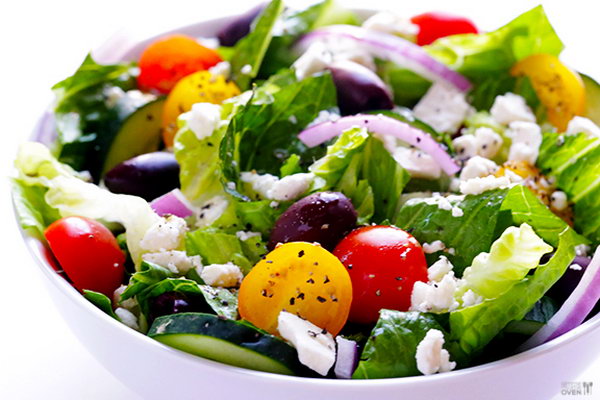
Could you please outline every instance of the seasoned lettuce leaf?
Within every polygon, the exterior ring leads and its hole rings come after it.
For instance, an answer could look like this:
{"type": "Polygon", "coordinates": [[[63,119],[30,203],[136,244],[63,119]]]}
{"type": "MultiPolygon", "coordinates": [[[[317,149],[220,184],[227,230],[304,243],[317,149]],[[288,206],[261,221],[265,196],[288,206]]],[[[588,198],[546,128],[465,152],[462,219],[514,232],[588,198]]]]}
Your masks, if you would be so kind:
{"type": "Polygon", "coordinates": [[[38,238],[42,238],[46,227],[56,220],[60,219],[60,215],[56,209],[48,205],[45,200],[45,196],[47,192],[47,188],[37,185],[27,185],[26,182],[20,179],[12,179],[12,195],[13,201],[19,222],[22,228],[38,238]]]}
{"type": "Polygon", "coordinates": [[[508,227],[492,245],[490,251],[481,253],[474,258],[471,266],[465,269],[463,275],[463,284],[457,294],[459,298],[469,289],[486,299],[493,299],[504,293],[516,283],[522,280],[533,268],[537,267],[543,255],[552,251],[553,247],[545,243],[533,230],[528,224],[523,223],[520,227],[508,227]]]}
{"type": "Polygon", "coordinates": [[[546,174],[555,178],[558,188],[566,193],[569,200],[574,203],[574,221],[575,229],[596,244],[600,243],[600,182],[600,138],[589,136],[583,133],[576,135],[566,135],[555,133],[544,133],[537,165],[546,174]]]}

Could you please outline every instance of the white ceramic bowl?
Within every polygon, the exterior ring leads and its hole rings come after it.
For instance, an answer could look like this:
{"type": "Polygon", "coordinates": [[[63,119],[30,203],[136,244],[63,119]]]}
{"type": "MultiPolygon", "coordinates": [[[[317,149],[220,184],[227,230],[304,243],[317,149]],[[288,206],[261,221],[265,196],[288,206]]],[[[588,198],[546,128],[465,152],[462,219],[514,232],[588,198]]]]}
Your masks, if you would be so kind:
{"type": "MultiPolygon", "coordinates": [[[[250,399],[269,400],[319,399],[340,400],[402,398],[411,399],[460,399],[464,400],[523,399],[548,399],[560,393],[561,383],[571,381],[600,355],[600,314],[575,329],[548,343],[523,353],[493,363],[437,375],[375,380],[332,380],[291,377],[247,370],[204,359],[173,349],[127,327],[108,316],[85,299],[65,280],[53,270],[48,252],[40,241],[24,235],[25,240],[45,279],[46,286],[58,309],[73,332],[96,359],[119,380],[146,399],[170,398],[179,400],[204,398],[219,399],[241,396],[250,399]]],[[[93,53],[101,63],[137,59],[141,51],[153,38],[134,43],[122,37],[110,41],[93,53]]],[[[196,36],[211,37],[228,18],[220,18],[183,27],[176,31],[196,36]]],[[[33,138],[46,142],[52,133],[51,117],[45,113],[34,132],[33,138]]]]}

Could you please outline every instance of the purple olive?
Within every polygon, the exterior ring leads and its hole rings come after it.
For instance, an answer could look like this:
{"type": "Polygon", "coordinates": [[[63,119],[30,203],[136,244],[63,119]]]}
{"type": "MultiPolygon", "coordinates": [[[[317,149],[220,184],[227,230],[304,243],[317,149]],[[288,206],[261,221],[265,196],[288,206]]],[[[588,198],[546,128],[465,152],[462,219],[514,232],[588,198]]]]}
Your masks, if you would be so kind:
{"type": "Polygon", "coordinates": [[[267,3],[262,3],[240,15],[234,20],[219,31],[217,35],[221,46],[234,46],[238,41],[249,33],[251,25],[254,20],[263,10],[266,7],[267,3]]]}
{"type": "Polygon", "coordinates": [[[116,193],[135,195],[150,201],[180,186],[179,177],[179,165],[172,153],[164,152],[155,152],[144,154],[123,162],[112,169],[105,175],[104,180],[105,185],[111,192],[116,193]]]}
{"type": "Polygon", "coordinates": [[[177,292],[166,292],[154,298],[150,301],[150,315],[152,320],[161,316],[187,312],[202,311],[202,308],[197,300],[189,297],[184,294],[177,292]]]}
{"type": "Polygon", "coordinates": [[[295,241],[317,242],[330,251],[336,246],[338,242],[356,226],[357,214],[350,200],[343,193],[333,192],[319,192],[306,197],[296,202],[281,215],[276,222],[270,237],[268,248],[272,249],[279,243],[285,243],[295,241]]]}
{"type": "Polygon", "coordinates": [[[351,115],[366,111],[391,109],[394,107],[392,94],[385,84],[378,75],[366,67],[354,62],[348,61],[340,61],[332,64],[329,68],[331,72],[336,89],[338,102],[339,107],[342,115],[351,115]]]}

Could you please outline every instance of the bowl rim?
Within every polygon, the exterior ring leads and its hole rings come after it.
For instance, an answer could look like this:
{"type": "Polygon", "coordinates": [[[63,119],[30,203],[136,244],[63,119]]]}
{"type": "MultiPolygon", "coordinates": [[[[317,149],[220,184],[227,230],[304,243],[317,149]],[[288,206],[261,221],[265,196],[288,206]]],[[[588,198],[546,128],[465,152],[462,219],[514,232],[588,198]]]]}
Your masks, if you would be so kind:
{"type": "MultiPolygon", "coordinates": [[[[275,380],[299,383],[308,383],[325,387],[344,385],[379,387],[429,383],[450,380],[466,375],[482,374],[494,370],[510,368],[516,364],[537,358],[558,350],[562,345],[578,340],[600,328],[600,313],[575,328],[552,340],[536,347],[492,362],[438,374],[403,377],[366,379],[331,379],[316,377],[304,377],[259,371],[238,367],[190,354],[161,343],[135,330],[116,320],[91,303],[52,267],[44,253],[49,248],[42,240],[30,234],[22,228],[19,222],[14,196],[12,200],[13,211],[18,228],[29,252],[44,276],[76,306],[87,313],[91,313],[101,320],[128,335],[133,335],[148,346],[152,346],[159,354],[169,354],[186,360],[232,373],[267,380],[275,380]]],[[[160,36],[177,32],[190,32],[202,25],[229,21],[238,15],[232,14],[191,23],[148,36],[134,42],[123,42],[118,52],[112,52],[113,58],[126,59],[135,51],[133,47],[142,45],[160,36]]],[[[29,138],[30,140],[46,142],[50,139],[47,130],[54,113],[47,108],[39,116],[29,138]]],[[[92,52],[98,54],[109,51],[108,44],[117,42],[124,37],[122,32],[109,39],[92,52]]],[[[362,13],[372,13],[378,10],[356,7],[355,11],[362,13]]]]}

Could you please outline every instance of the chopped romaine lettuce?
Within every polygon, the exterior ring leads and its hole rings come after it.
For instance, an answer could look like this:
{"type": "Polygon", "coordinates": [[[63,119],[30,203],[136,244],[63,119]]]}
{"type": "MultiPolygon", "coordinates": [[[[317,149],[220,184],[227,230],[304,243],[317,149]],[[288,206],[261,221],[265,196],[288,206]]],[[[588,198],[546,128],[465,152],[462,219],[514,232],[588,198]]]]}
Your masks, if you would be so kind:
{"type": "Polygon", "coordinates": [[[118,321],[121,321],[119,317],[114,313],[111,300],[105,295],[101,293],[89,290],[83,290],[83,296],[93,304],[105,313],[118,321]]]}
{"type": "Polygon", "coordinates": [[[56,209],[48,205],[45,200],[45,196],[47,188],[37,185],[29,185],[24,181],[20,179],[12,179],[12,197],[16,212],[22,229],[39,238],[42,238],[45,228],[53,222],[59,219],[60,215],[56,209]]]}

